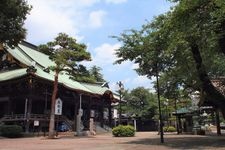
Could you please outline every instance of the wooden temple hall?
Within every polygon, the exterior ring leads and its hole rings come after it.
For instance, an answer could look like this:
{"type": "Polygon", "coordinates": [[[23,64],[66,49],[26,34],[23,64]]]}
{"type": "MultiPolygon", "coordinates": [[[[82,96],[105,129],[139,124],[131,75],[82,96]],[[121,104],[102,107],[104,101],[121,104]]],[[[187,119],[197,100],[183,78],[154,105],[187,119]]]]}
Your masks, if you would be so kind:
{"type": "MultiPolygon", "coordinates": [[[[17,124],[22,126],[27,131],[31,132],[34,128],[38,128],[41,131],[48,129],[50,114],[51,99],[53,88],[54,76],[54,72],[48,70],[47,67],[55,65],[49,58],[50,57],[37,51],[37,47],[27,42],[21,42],[17,47],[13,48],[8,47],[0,50],[0,57],[1,61],[0,66],[0,123],[9,124],[17,124]]],[[[59,130],[75,130],[79,107],[83,108],[81,120],[83,130],[89,130],[90,127],[89,122],[91,117],[95,124],[102,127],[106,125],[111,127],[112,123],[112,103],[114,103],[118,100],[108,87],[100,84],[95,84],[83,83],[72,80],[69,75],[62,73],[59,76],[58,95],[56,96],[62,100],[62,114],[55,117],[61,127],[65,126],[59,130]]]]}

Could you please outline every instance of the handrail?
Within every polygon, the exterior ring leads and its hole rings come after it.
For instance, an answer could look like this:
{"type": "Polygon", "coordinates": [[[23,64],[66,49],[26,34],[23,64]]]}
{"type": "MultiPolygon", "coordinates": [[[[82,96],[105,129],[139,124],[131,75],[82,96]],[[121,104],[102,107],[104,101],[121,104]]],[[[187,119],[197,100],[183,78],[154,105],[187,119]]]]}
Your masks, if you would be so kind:
{"type": "Polygon", "coordinates": [[[8,121],[23,120],[28,120],[26,119],[33,120],[49,120],[49,115],[41,114],[26,114],[28,115],[22,114],[13,114],[11,115],[4,115],[1,119],[1,121],[8,121]]]}

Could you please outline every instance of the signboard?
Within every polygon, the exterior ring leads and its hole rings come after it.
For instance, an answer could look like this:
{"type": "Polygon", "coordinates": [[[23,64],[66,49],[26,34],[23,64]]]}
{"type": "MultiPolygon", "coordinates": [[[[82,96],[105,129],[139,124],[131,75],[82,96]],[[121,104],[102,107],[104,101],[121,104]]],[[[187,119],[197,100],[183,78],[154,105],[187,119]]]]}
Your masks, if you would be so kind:
{"type": "Polygon", "coordinates": [[[118,111],[119,110],[115,109],[113,111],[113,117],[114,119],[118,118],[118,111]]]}
{"type": "Polygon", "coordinates": [[[38,120],[34,120],[34,126],[39,126],[39,121],[38,120]]]}
{"type": "Polygon", "coordinates": [[[92,110],[90,112],[90,117],[93,118],[95,117],[95,112],[96,111],[92,110]]]}
{"type": "Polygon", "coordinates": [[[62,115],[62,101],[59,97],[57,100],[56,98],[55,109],[55,115],[62,115]]]}

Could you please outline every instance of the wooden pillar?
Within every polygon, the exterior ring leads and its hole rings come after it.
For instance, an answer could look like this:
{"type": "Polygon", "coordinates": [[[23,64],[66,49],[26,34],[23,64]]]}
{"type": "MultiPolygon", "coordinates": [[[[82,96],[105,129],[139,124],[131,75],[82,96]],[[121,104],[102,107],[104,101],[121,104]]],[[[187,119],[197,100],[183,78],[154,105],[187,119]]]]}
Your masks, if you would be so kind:
{"type": "Polygon", "coordinates": [[[28,102],[29,104],[29,99],[26,99],[26,101],[27,105],[26,103],[27,106],[26,110],[27,108],[26,113],[25,119],[26,117],[25,124],[25,132],[28,133],[29,133],[29,121],[30,113],[28,113],[28,109],[29,105],[28,102]]]}
{"type": "Polygon", "coordinates": [[[29,132],[30,124],[30,118],[32,110],[32,101],[33,87],[33,80],[31,76],[30,76],[28,80],[29,88],[28,86],[29,90],[28,88],[29,93],[28,96],[29,98],[28,99],[27,112],[26,117],[25,128],[25,132],[29,133],[27,132],[29,132]]]}
{"type": "Polygon", "coordinates": [[[28,133],[30,128],[30,118],[32,110],[32,100],[33,99],[29,98],[27,104],[27,112],[26,117],[25,128],[25,132],[28,133]]]}
{"type": "Polygon", "coordinates": [[[78,105],[78,100],[76,98],[78,97],[74,94],[76,93],[72,93],[74,100],[74,131],[76,131],[77,127],[76,123],[77,123],[78,107],[79,103],[78,105]]]}
{"type": "Polygon", "coordinates": [[[12,99],[10,97],[8,101],[7,114],[10,115],[13,113],[12,106],[12,99]]]}
{"type": "Polygon", "coordinates": [[[216,123],[215,114],[215,110],[214,108],[211,112],[212,120],[213,125],[217,124],[216,123]]]}
{"type": "Polygon", "coordinates": [[[48,99],[48,96],[51,96],[52,93],[48,93],[48,89],[47,85],[46,85],[45,89],[46,87],[45,91],[44,95],[45,93],[44,107],[44,112],[42,113],[47,114],[48,114],[47,107],[48,109],[48,101],[51,99],[48,99]]]}
{"type": "Polygon", "coordinates": [[[29,97],[28,106],[28,114],[31,115],[32,111],[32,101],[34,101],[30,98],[29,97]]]}
{"type": "Polygon", "coordinates": [[[91,103],[92,97],[90,96],[89,98],[89,102],[87,108],[87,121],[88,119],[87,129],[90,130],[90,121],[91,115],[90,117],[91,111],[91,103]]]}
{"type": "Polygon", "coordinates": [[[221,135],[220,121],[219,112],[219,110],[218,109],[214,110],[216,111],[216,122],[217,130],[217,134],[218,136],[221,135]]]}
{"type": "Polygon", "coordinates": [[[109,115],[108,113],[109,117],[108,115],[109,123],[109,127],[112,127],[112,111],[111,100],[108,108],[109,115]]]}
{"type": "Polygon", "coordinates": [[[76,125],[77,121],[78,109],[78,105],[75,101],[74,110],[74,131],[76,131],[77,126],[76,125]]]}
{"type": "Polygon", "coordinates": [[[99,113],[100,111],[100,126],[103,127],[104,127],[104,100],[102,97],[101,99],[99,113]]]}

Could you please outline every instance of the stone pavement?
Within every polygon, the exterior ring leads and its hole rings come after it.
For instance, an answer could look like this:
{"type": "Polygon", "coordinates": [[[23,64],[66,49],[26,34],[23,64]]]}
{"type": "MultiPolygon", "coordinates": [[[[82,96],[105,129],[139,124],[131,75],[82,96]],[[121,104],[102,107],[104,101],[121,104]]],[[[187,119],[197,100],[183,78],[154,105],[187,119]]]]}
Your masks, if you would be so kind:
{"type": "Polygon", "coordinates": [[[14,139],[0,138],[0,150],[149,150],[153,150],[157,149],[158,150],[175,149],[179,150],[184,149],[197,149],[195,150],[204,149],[210,149],[214,150],[216,149],[220,150],[225,149],[225,136],[217,136],[214,134],[205,136],[193,135],[186,135],[166,134],[164,135],[165,143],[161,145],[159,135],[157,135],[157,132],[138,132],[135,137],[122,138],[114,137],[110,134],[103,134],[94,136],[84,137],[74,137],[71,135],[60,135],[60,138],[56,139],[47,139],[44,137],[22,138],[14,139]]]}

